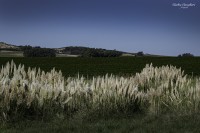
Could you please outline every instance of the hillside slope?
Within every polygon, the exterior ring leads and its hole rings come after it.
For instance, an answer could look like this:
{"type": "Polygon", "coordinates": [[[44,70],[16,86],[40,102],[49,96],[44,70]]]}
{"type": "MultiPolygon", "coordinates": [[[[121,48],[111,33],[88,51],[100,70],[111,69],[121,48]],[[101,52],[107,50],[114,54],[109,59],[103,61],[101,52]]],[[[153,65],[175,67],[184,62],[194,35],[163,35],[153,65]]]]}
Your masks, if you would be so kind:
{"type": "Polygon", "coordinates": [[[0,42],[0,49],[19,49],[19,47],[15,45],[8,44],[4,42],[0,42]]]}

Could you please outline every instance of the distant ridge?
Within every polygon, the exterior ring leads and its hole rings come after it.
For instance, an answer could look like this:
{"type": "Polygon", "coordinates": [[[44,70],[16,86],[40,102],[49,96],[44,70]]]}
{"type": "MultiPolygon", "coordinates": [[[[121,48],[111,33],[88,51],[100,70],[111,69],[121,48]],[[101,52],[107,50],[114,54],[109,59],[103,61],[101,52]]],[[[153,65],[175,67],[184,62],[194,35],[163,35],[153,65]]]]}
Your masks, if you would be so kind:
{"type": "Polygon", "coordinates": [[[4,43],[6,42],[0,42],[0,49],[19,49],[19,47],[15,45],[4,43]]]}
{"type": "MultiPolygon", "coordinates": [[[[139,53],[127,52],[115,50],[109,50],[101,48],[93,48],[81,46],[65,46],[67,47],[54,48],[50,48],[55,50],[59,58],[59,55],[63,56],[64,55],[70,56],[71,55],[78,55],[78,56],[84,53],[85,51],[90,50],[94,50],[103,51],[103,53],[108,52],[114,52],[112,51],[116,52],[121,53],[121,56],[141,56],[137,54],[139,53]]],[[[25,46],[19,46],[15,45],[6,43],[4,42],[0,42],[0,52],[11,51],[19,51],[23,52],[23,50],[21,48],[25,46]]],[[[148,57],[167,57],[164,55],[157,55],[145,53],[145,54],[141,55],[143,56],[148,57]]],[[[37,47],[39,47],[38,45],[37,47]]]]}

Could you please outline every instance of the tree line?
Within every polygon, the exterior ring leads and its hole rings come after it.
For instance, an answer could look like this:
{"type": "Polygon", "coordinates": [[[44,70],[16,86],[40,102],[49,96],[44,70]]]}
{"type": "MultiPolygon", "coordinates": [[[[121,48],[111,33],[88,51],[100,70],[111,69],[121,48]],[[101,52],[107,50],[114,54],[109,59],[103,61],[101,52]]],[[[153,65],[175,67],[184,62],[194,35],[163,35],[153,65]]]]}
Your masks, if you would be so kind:
{"type": "MultiPolygon", "coordinates": [[[[118,57],[122,55],[122,52],[114,50],[98,49],[94,48],[82,47],[67,47],[61,52],[64,54],[79,55],[81,57],[118,57]]],[[[23,52],[24,57],[55,57],[57,52],[56,50],[48,48],[35,47],[29,46],[31,45],[28,45],[24,46],[19,46],[20,48],[23,52]]]]}
{"type": "Polygon", "coordinates": [[[190,53],[185,53],[178,55],[178,57],[194,57],[194,55],[190,53]]]}
{"type": "Polygon", "coordinates": [[[23,52],[24,57],[56,57],[56,51],[53,49],[48,48],[34,47],[27,45],[29,46],[19,46],[20,48],[23,52]]]}
{"type": "Polygon", "coordinates": [[[80,55],[82,57],[118,57],[122,55],[122,52],[114,50],[109,50],[96,48],[80,47],[74,47],[70,46],[72,47],[66,47],[63,51],[63,53],[68,54],[76,55],[80,55]]]}

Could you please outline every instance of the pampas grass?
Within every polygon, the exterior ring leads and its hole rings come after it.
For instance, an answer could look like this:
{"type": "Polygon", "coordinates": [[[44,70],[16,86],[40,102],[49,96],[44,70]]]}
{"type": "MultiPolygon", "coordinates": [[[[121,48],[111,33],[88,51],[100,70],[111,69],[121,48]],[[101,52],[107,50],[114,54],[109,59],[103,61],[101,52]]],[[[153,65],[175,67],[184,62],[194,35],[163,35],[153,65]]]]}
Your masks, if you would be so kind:
{"type": "Polygon", "coordinates": [[[7,121],[14,119],[23,117],[34,118],[44,118],[54,116],[65,116],[70,115],[78,111],[86,109],[91,111],[95,111],[95,113],[103,113],[103,114],[116,112],[133,113],[136,111],[143,111],[150,114],[155,114],[155,115],[168,112],[175,113],[198,113],[200,108],[199,106],[200,98],[200,78],[196,77],[196,78],[189,77],[179,68],[172,66],[153,67],[152,64],[146,66],[140,73],[136,73],[135,76],[129,77],[121,77],[113,75],[109,75],[94,77],[91,79],[87,79],[84,77],[68,77],[64,78],[61,71],[57,71],[53,69],[49,72],[45,72],[39,69],[33,68],[29,68],[26,72],[24,65],[17,65],[12,61],[1,67],[0,74],[0,120],[7,121]]]}

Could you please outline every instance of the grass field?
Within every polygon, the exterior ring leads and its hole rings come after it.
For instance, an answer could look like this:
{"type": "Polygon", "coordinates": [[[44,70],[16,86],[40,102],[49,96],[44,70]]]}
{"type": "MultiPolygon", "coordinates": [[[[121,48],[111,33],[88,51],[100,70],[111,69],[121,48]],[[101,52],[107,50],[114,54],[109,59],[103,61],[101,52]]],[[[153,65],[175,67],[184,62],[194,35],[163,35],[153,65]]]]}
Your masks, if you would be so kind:
{"type": "Polygon", "coordinates": [[[10,51],[0,50],[0,57],[23,57],[23,52],[21,51],[10,51]]]}
{"type": "Polygon", "coordinates": [[[62,70],[64,77],[71,76],[75,76],[79,73],[80,75],[89,76],[89,77],[94,76],[109,74],[119,75],[126,76],[134,75],[136,72],[140,72],[145,66],[147,64],[153,63],[154,66],[171,65],[173,65],[179,68],[180,67],[184,70],[186,74],[195,76],[200,75],[200,59],[199,57],[193,58],[188,58],[166,57],[130,57],[108,58],[79,58],[81,57],[73,58],[74,57],[63,58],[59,57],[55,58],[22,58],[4,57],[0,57],[0,65],[4,65],[7,61],[11,61],[12,60],[17,64],[21,63],[25,65],[25,66],[34,67],[39,67],[43,70],[48,71],[55,67],[57,71],[58,70],[62,70]]]}
{"type": "Polygon", "coordinates": [[[34,121],[25,121],[17,123],[12,123],[8,125],[2,127],[0,131],[2,133],[36,133],[34,132],[41,133],[199,133],[200,131],[199,124],[200,126],[200,115],[184,116],[171,116],[167,115],[155,117],[150,117],[141,115],[137,115],[129,118],[122,117],[116,118],[112,118],[93,120],[74,119],[70,120],[54,120],[50,122],[34,121]]]}
{"type": "MultiPolygon", "coordinates": [[[[188,132],[200,132],[199,124],[200,114],[197,113],[193,114],[180,114],[179,112],[162,114],[154,116],[155,115],[149,115],[143,112],[138,112],[130,114],[112,114],[107,117],[103,116],[94,115],[94,112],[90,114],[87,111],[83,112],[80,111],[74,116],[67,119],[63,119],[62,117],[54,119],[55,118],[49,118],[49,120],[41,120],[41,118],[32,120],[28,119],[24,119],[16,121],[5,122],[5,121],[0,124],[0,132],[5,133],[15,133],[22,132],[26,133],[43,132],[54,133],[59,132],[63,133],[68,132],[84,132],[91,133],[95,132],[104,133],[114,132],[118,133],[125,132],[134,132],[139,133],[144,132],[157,133],[164,132],[162,133],[181,132],[179,133],[188,132]]],[[[98,76],[100,75],[111,74],[123,76],[129,76],[133,75],[137,72],[139,72],[144,68],[146,64],[152,63],[154,66],[171,65],[182,68],[185,72],[187,74],[191,76],[200,76],[200,58],[186,58],[164,57],[131,57],[109,58],[84,58],[76,57],[78,58],[69,57],[65,58],[61,57],[53,58],[26,58],[0,57],[0,65],[5,65],[6,62],[13,60],[17,64],[21,63],[25,65],[25,70],[28,67],[40,67],[42,70],[49,71],[54,67],[58,70],[61,70],[65,77],[72,76],[76,76],[78,73],[87,77],[98,76]]]]}

